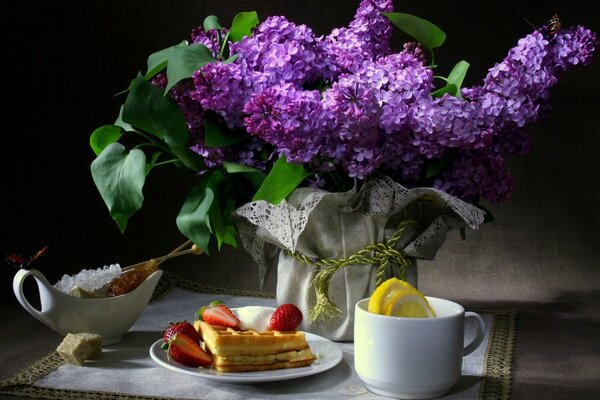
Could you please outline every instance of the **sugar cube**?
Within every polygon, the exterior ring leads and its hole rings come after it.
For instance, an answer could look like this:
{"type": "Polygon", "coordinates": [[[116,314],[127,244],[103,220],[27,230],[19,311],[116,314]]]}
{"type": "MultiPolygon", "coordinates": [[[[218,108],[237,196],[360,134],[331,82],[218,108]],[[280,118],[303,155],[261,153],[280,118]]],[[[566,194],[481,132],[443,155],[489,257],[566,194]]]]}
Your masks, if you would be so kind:
{"type": "Polygon", "coordinates": [[[76,334],[68,333],[56,350],[59,355],[68,363],[82,366],[86,360],[100,358],[102,353],[102,343],[100,335],[89,333],[78,333],[76,334]]]}

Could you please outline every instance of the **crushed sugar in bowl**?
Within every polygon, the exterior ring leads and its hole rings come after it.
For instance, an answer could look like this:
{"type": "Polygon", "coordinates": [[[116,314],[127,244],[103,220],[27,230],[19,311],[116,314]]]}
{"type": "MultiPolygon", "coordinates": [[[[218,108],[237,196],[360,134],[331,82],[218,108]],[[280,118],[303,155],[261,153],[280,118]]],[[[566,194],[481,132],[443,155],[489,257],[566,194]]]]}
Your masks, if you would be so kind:
{"type": "Polygon", "coordinates": [[[13,281],[13,290],[18,301],[31,315],[55,331],[65,336],[69,333],[95,333],[101,336],[103,345],[109,345],[119,342],[126,331],[134,324],[146,307],[164,271],[158,269],[150,274],[139,286],[127,293],[112,297],[89,298],[73,296],[58,289],[49,283],[45,276],[37,269],[20,269],[16,274],[13,281]],[[23,288],[23,284],[30,275],[35,279],[39,292],[41,310],[37,309],[26,299],[23,288]]]}

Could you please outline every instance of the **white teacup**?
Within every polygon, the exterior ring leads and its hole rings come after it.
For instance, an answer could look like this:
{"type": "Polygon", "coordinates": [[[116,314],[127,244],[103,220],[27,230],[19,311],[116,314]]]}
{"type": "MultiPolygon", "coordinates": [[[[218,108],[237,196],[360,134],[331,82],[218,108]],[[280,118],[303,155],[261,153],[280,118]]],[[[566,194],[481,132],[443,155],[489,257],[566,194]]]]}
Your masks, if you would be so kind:
{"type": "Polygon", "coordinates": [[[95,333],[101,336],[103,345],[109,345],[120,341],[124,333],[134,324],[146,307],[163,272],[162,270],[156,271],[136,288],[130,292],[119,296],[102,298],[86,298],[71,296],[60,291],[50,284],[40,271],[33,269],[29,270],[21,269],[16,274],[13,281],[13,289],[16,297],[22,306],[33,316],[55,331],[65,336],[69,333],[95,333]],[[23,283],[28,276],[33,276],[36,281],[39,290],[41,310],[34,308],[26,298],[23,289],[23,283]]]}
{"type": "Polygon", "coordinates": [[[432,297],[426,297],[437,315],[432,318],[407,318],[387,316],[368,312],[369,298],[360,300],[355,307],[354,338],[355,370],[367,389],[375,393],[390,397],[408,399],[427,399],[441,396],[448,392],[452,386],[456,384],[461,375],[463,357],[474,351],[481,343],[485,334],[485,326],[482,318],[474,312],[466,312],[461,305],[448,300],[432,297]],[[466,320],[473,320],[477,325],[476,337],[468,344],[464,346],[464,328],[466,320]]]}

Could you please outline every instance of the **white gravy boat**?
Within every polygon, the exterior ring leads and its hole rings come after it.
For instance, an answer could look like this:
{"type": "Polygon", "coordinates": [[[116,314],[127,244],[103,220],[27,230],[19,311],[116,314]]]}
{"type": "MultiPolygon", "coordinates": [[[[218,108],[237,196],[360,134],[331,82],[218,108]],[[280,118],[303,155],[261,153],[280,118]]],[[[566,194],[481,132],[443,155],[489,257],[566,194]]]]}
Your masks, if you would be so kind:
{"type": "Polygon", "coordinates": [[[101,335],[103,345],[109,345],[120,341],[124,333],[134,324],[146,307],[163,272],[162,270],[156,271],[134,290],[130,292],[119,296],[102,298],[85,298],[68,295],[60,291],[50,284],[42,273],[35,269],[20,269],[16,274],[13,281],[13,290],[18,301],[30,314],[55,331],[65,336],[69,333],[95,333],[101,335]],[[29,303],[23,292],[23,283],[28,276],[33,276],[37,284],[40,298],[41,310],[38,310],[29,303]]]}

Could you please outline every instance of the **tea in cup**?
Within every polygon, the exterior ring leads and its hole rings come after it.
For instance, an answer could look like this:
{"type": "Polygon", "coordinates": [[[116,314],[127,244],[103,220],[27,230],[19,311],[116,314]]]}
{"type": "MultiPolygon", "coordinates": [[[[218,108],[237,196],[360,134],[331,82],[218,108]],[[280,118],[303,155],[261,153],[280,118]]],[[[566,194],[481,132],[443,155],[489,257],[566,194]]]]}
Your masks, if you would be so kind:
{"type": "Polygon", "coordinates": [[[383,315],[368,311],[369,298],[362,299],[355,305],[354,338],[355,370],[369,391],[389,397],[407,399],[427,399],[445,395],[461,376],[463,357],[469,354],[479,347],[485,335],[485,326],[482,318],[477,313],[466,311],[460,304],[444,299],[425,296],[436,316],[421,318],[412,318],[383,315]],[[477,327],[475,338],[465,346],[465,323],[469,320],[474,321],[477,327]]]}

